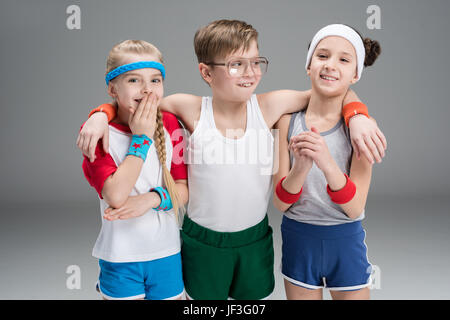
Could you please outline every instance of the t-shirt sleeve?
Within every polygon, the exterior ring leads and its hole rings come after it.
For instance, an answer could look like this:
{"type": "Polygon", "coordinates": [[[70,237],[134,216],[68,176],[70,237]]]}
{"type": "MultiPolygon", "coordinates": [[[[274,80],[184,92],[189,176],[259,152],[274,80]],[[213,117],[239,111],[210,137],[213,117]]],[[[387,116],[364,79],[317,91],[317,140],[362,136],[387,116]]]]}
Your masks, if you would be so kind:
{"type": "Polygon", "coordinates": [[[185,141],[184,130],[180,126],[176,117],[176,116],[168,112],[163,112],[163,122],[164,126],[170,135],[173,147],[171,167],[170,172],[174,180],[187,179],[188,176],[187,171],[187,167],[184,160],[184,155],[185,141]]]}
{"type": "Polygon", "coordinates": [[[87,180],[91,186],[95,188],[100,198],[103,199],[102,195],[102,191],[104,183],[109,176],[113,174],[117,170],[117,166],[114,161],[110,155],[104,152],[102,144],[102,140],[99,141],[96,147],[95,154],[96,158],[94,162],[91,163],[88,157],[84,156],[82,166],[83,172],[87,180]]]}

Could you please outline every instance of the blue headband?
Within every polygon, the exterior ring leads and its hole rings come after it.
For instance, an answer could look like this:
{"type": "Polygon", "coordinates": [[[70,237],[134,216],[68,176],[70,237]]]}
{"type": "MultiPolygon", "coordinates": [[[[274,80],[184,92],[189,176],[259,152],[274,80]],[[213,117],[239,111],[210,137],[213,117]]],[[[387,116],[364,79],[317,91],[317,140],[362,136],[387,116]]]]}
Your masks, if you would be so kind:
{"type": "Polygon", "coordinates": [[[157,69],[161,72],[163,80],[165,77],[165,69],[163,65],[161,63],[153,61],[139,61],[141,62],[137,62],[123,65],[111,71],[107,74],[105,78],[107,86],[109,83],[109,81],[126,72],[133,70],[145,68],[152,68],[157,69]]]}

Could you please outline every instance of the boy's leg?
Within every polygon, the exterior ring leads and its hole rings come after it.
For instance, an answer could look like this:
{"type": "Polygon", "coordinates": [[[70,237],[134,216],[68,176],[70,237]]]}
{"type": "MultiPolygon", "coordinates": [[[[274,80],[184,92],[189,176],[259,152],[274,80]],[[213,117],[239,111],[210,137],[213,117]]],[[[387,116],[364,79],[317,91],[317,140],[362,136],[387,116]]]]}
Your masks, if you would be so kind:
{"type": "Polygon", "coordinates": [[[233,248],[235,261],[235,268],[233,280],[230,290],[230,297],[234,299],[243,300],[258,300],[268,298],[273,291],[275,286],[274,271],[274,255],[272,229],[268,224],[267,217],[262,222],[246,231],[248,234],[248,240],[253,238],[256,233],[264,236],[256,241],[239,247],[233,248]]]}
{"type": "Polygon", "coordinates": [[[219,233],[213,231],[202,227],[196,224],[186,216],[181,233],[182,239],[182,248],[181,252],[182,258],[183,276],[187,299],[200,300],[227,300],[233,272],[233,261],[232,252],[227,248],[219,248],[211,244],[216,240],[214,236],[219,233]],[[207,236],[212,234],[212,237],[207,236]]]}

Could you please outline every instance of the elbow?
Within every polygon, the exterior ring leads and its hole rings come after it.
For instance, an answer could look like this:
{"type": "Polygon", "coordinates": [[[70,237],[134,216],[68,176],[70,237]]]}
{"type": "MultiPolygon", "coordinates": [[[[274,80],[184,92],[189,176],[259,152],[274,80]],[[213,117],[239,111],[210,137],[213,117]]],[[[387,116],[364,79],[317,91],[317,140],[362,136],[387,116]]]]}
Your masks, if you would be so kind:
{"type": "Polygon", "coordinates": [[[352,220],[356,220],[363,214],[364,210],[364,208],[352,208],[345,210],[346,215],[352,220]]]}
{"type": "Polygon", "coordinates": [[[111,192],[105,192],[107,193],[102,193],[103,198],[107,203],[110,207],[115,208],[119,208],[123,206],[125,204],[128,197],[123,196],[123,194],[111,192]]]}
{"type": "Polygon", "coordinates": [[[273,204],[276,209],[282,213],[286,212],[290,206],[289,205],[284,203],[280,200],[278,198],[275,194],[273,197],[273,204]]]}

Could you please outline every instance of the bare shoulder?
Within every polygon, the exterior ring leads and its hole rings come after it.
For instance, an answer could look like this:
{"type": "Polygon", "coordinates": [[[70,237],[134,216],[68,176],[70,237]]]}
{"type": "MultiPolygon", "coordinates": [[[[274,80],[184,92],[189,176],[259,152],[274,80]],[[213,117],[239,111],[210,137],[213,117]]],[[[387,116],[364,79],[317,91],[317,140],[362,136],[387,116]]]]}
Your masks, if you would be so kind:
{"type": "Polygon", "coordinates": [[[190,132],[193,132],[194,128],[194,124],[200,117],[202,97],[194,95],[188,94],[178,93],[165,97],[162,104],[164,104],[163,109],[164,109],[172,113],[181,119],[181,120],[187,127],[190,132]]]}
{"type": "Polygon", "coordinates": [[[290,114],[283,114],[280,119],[275,123],[274,128],[278,129],[287,130],[289,126],[292,115],[290,114]]]}
{"type": "Polygon", "coordinates": [[[176,93],[178,94],[173,94],[168,96],[164,98],[163,103],[172,109],[173,108],[179,110],[177,109],[183,108],[196,109],[196,108],[200,109],[201,101],[202,98],[199,96],[188,94],[180,93],[176,93]]]}
{"type": "Polygon", "coordinates": [[[271,123],[272,126],[280,119],[282,115],[295,112],[304,109],[304,108],[309,100],[310,91],[282,90],[277,90],[258,95],[258,102],[260,105],[261,110],[268,124],[271,123]]]}

